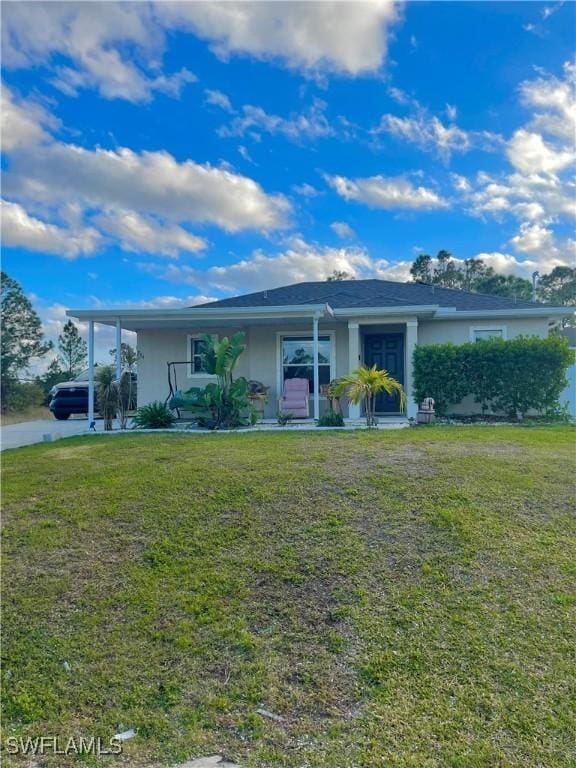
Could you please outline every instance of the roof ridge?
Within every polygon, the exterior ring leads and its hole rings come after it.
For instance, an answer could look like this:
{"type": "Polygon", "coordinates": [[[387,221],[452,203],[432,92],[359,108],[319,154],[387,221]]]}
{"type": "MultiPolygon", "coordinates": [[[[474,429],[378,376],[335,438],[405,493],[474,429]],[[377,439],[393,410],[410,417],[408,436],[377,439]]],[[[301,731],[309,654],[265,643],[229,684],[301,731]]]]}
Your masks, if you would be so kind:
{"type": "Polygon", "coordinates": [[[388,280],[380,278],[362,278],[355,280],[338,280],[330,281],[308,280],[223,298],[198,306],[273,306],[275,302],[280,306],[320,303],[331,304],[336,307],[381,306],[397,306],[420,305],[433,303],[448,306],[454,306],[459,309],[474,308],[489,310],[523,308],[544,308],[546,304],[512,296],[501,296],[488,293],[481,293],[454,287],[446,287],[424,282],[388,280]]]}

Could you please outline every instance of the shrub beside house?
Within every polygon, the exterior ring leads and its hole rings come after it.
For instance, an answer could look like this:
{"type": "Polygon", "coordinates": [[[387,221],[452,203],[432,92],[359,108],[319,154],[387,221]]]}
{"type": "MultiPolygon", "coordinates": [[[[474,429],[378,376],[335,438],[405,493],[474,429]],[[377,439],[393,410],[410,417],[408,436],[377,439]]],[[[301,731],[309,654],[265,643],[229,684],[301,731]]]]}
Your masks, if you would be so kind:
{"type": "Polygon", "coordinates": [[[475,410],[487,414],[501,414],[515,419],[533,413],[545,415],[557,415],[560,409],[559,398],[567,383],[566,370],[574,359],[574,354],[565,338],[558,335],[551,335],[546,338],[520,336],[512,340],[492,339],[457,345],[449,343],[417,347],[414,354],[414,383],[415,395],[419,401],[427,397],[434,398],[438,415],[444,415],[452,408],[471,398],[476,406],[475,410]]]}

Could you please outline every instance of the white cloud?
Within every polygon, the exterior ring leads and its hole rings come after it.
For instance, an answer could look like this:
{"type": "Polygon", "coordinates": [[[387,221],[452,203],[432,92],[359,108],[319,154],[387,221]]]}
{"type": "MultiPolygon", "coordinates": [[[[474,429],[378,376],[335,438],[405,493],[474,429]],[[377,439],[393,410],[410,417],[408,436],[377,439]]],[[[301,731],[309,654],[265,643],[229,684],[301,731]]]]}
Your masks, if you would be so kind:
{"type": "Polygon", "coordinates": [[[257,165],[250,154],[250,153],[246,146],[240,144],[237,149],[241,157],[247,162],[252,164],[257,165]]]}
{"type": "Polygon", "coordinates": [[[216,297],[203,294],[193,294],[182,297],[170,295],[161,295],[146,299],[138,300],[127,300],[103,301],[97,297],[93,296],[90,300],[91,307],[95,309],[107,309],[111,308],[130,309],[175,309],[195,306],[217,300],[216,297]]]}
{"type": "Polygon", "coordinates": [[[169,33],[189,31],[210,42],[213,51],[224,60],[234,53],[274,61],[312,76],[328,72],[354,76],[378,71],[386,60],[388,31],[399,20],[401,3],[394,0],[371,0],[367,2],[315,2],[289,4],[246,2],[46,2],[5,4],[3,8],[3,65],[8,68],[29,68],[40,65],[52,68],[54,85],[71,96],[84,88],[96,88],[104,98],[147,102],[156,91],[177,97],[184,85],[197,79],[187,69],[171,74],[161,72],[162,59],[169,33]]]}
{"type": "Polygon", "coordinates": [[[284,226],[291,206],[282,195],[267,195],[259,184],[248,177],[206,164],[201,165],[189,160],[180,163],[166,151],[136,153],[123,147],[117,150],[89,149],[62,143],[54,143],[40,149],[35,148],[13,154],[10,171],[5,174],[4,187],[9,196],[49,204],[72,202],[90,206],[125,209],[158,216],[174,221],[211,223],[231,232],[247,229],[268,230],[284,226]]]}
{"type": "Polygon", "coordinates": [[[563,68],[564,74],[561,79],[540,70],[538,78],[520,83],[520,97],[523,104],[530,109],[536,110],[527,125],[514,133],[507,146],[507,156],[512,165],[523,174],[548,174],[555,177],[576,161],[575,141],[576,137],[576,66],[568,61],[563,68]]]}
{"type": "Polygon", "coordinates": [[[345,222],[339,222],[337,221],[330,224],[330,228],[342,239],[350,239],[355,237],[356,235],[354,231],[350,225],[345,222]]]}
{"type": "Polygon", "coordinates": [[[53,84],[70,95],[74,95],[82,88],[97,88],[104,98],[121,98],[136,102],[148,101],[156,90],[176,97],[184,85],[195,80],[195,76],[185,69],[170,75],[163,74],[158,68],[165,41],[165,34],[155,17],[152,5],[145,3],[38,2],[33,4],[11,3],[3,7],[2,41],[4,66],[8,68],[29,68],[38,65],[52,66],[54,73],[53,84]],[[63,59],[65,63],[54,65],[54,60],[63,59]],[[137,52],[130,56],[126,51],[137,52]]]}
{"type": "Polygon", "coordinates": [[[453,173],[451,176],[452,183],[455,189],[460,192],[469,192],[471,189],[471,184],[469,180],[465,177],[461,175],[453,173]]]}
{"type": "Polygon", "coordinates": [[[201,270],[188,266],[170,265],[167,269],[157,265],[143,264],[139,265],[141,269],[157,275],[170,282],[193,285],[206,292],[214,289],[228,293],[251,292],[304,281],[323,281],[335,270],[341,270],[357,277],[375,276],[379,267],[384,269],[389,265],[385,262],[375,262],[365,248],[349,247],[334,248],[306,242],[301,237],[292,237],[287,243],[287,247],[278,254],[268,255],[258,249],[248,258],[226,266],[213,266],[206,270],[201,270]]]}
{"type": "Polygon", "coordinates": [[[215,106],[227,112],[234,113],[235,111],[228,96],[222,92],[217,90],[210,90],[208,89],[204,91],[207,103],[213,106],[215,106]]]}
{"type": "Polygon", "coordinates": [[[576,216],[576,185],[571,181],[565,181],[552,174],[527,174],[515,173],[494,177],[481,173],[477,177],[474,185],[470,184],[469,189],[462,192],[462,199],[467,205],[470,213],[481,216],[488,214],[500,218],[510,215],[517,218],[535,220],[554,217],[576,216]]]}
{"type": "Polygon", "coordinates": [[[542,17],[545,21],[547,19],[561,9],[565,2],[565,0],[560,0],[560,1],[552,5],[544,7],[541,12],[542,17]]]}
{"type": "Polygon", "coordinates": [[[542,274],[549,272],[556,266],[573,266],[576,260],[576,240],[557,238],[553,230],[543,225],[525,222],[520,227],[518,234],[513,237],[510,242],[517,252],[529,254],[532,260],[530,263],[537,267],[542,274]]]}
{"type": "Polygon", "coordinates": [[[92,227],[81,227],[72,229],[48,223],[30,215],[21,205],[3,200],[1,204],[2,232],[2,241],[5,246],[21,247],[34,251],[50,253],[72,259],[93,254],[101,245],[101,234],[92,227]]]}
{"type": "Polygon", "coordinates": [[[539,110],[533,118],[530,124],[532,129],[564,139],[568,144],[573,146],[576,134],[576,66],[568,61],[564,66],[564,78],[559,78],[543,73],[535,80],[523,82],[520,87],[521,100],[525,106],[539,110]]]}
{"type": "Polygon", "coordinates": [[[514,134],[507,147],[507,156],[513,166],[523,173],[529,174],[534,173],[555,173],[566,168],[576,160],[576,154],[573,150],[563,149],[557,149],[546,143],[541,135],[524,129],[519,129],[514,134]]]}
{"type": "Polygon", "coordinates": [[[541,219],[545,213],[543,206],[537,202],[520,202],[513,205],[513,211],[519,218],[526,219],[530,221],[541,219]]]}
{"type": "Polygon", "coordinates": [[[228,294],[237,294],[267,289],[305,281],[324,281],[336,270],[345,272],[358,279],[376,278],[397,281],[409,281],[411,261],[390,262],[383,259],[373,259],[365,247],[332,247],[307,242],[299,236],[288,238],[282,251],[270,255],[258,249],[250,257],[226,266],[215,266],[202,270],[185,265],[172,264],[167,268],[158,264],[142,263],[138,265],[140,269],[169,282],[196,286],[205,293],[215,290],[228,294]]]}
{"type": "Polygon", "coordinates": [[[453,152],[465,152],[470,149],[471,145],[469,134],[453,124],[446,126],[436,117],[423,116],[415,117],[400,117],[390,114],[386,114],[381,117],[380,126],[376,129],[376,133],[386,132],[401,141],[415,144],[424,150],[436,150],[440,155],[448,156],[453,152]]]}
{"type": "Polygon", "coordinates": [[[458,110],[456,106],[450,104],[446,104],[446,114],[448,118],[451,122],[454,122],[457,118],[458,114],[458,110]]]}
{"type": "Polygon", "coordinates": [[[2,152],[9,152],[16,149],[40,143],[49,139],[49,136],[45,129],[56,129],[59,123],[57,119],[46,111],[42,106],[34,102],[18,99],[6,85],[2,83],[1,90],[2,107],[0,115],[0,121],[2,140],[2,152]]]}
{"type": "Polygon", "coordinates": [[[321,195],[322,193],[313,186],[306,182],[301,184],[292,186],[292,191],[297,194],[304,197],[311,198],[316,197],[321,195]]]}
{"type": "Polygon", "coordinates": [[[516,250],[525,253],[538,253],[545,249],[550,249],[554,241],[553,231],[539,224],[522,223],[519,233],[510,240],[516,250]]]}
{"type": "Polygon", "coordinates": [[[117,239],[124,250],[143,253],[158,254],[175,258],[182,252],[194,253],[203,250],[208,246],[206,240],[190,233],[180,226],[176,225],[165,225],[149,217],[144,217],[133,211],[116,211],[107,212],[96,217],[94,221],[103,231],[117,239]]]}
{"type": "Polygon", "coordinates": [[[501,145],[502,139],[499,135],[488,131],[466,131],[455,124],[458,111],[456,106],[447,104],[445,110],[449,121],[446,125],[440,118],[432,114],[414,98],[398,88],[390,87],[387,94],[400,105],[409,107],[412,114],[404,117],[389,113],[382,115],[379,125],[371,131],[372,135],[377,136],[383,133],[390,135],[399,141],[415,145],[424,151],[436,153],[445,160],[449,159],[452,153],[464,153],[476,147],[486,151],[493,151],[501,145]]]}
{"type": "Polygon", "coordinates": [[[410,269],[412,265],[412,261],[405,261],[391,262],[384,260],[375,261],[374,269],[374,273],[373,277],[380,279],[398,282],[406,282],[411,280],[410,269]]]}
{"type": "Polygon", "coordinates": [[[409,180],[403,177],[387,177],[379,175],[371,177],[351,179],[341,176],[326,176],[327,183],[344,199],[359,202],[373,208],[407,210],[430,210],[448,207],[448,202],[433,190],[422,186],[415,187],[409,180]]]}
{"type": "Polygon", "coordinates": [[[371,0],[367,2],[248,3],[244,2],[160,3],[155,8],[165,24],[179,29],[188,28],[200,37],[210,40],[215,53],[226,60],[231,54],[244,54],[260,59],[278,62],[312,75],[322,72],[334,72],[354,76],[377,71],[383,65],[386,55],[389,29],[399,20],[401,3],[390,0],[371,0]]]}
{"type": "Polygon", "coordinates": [[[305,112],[298,114],[291,114],[288,118],[268,113],[260,107],[251,105],[243,105],[242,110],[242,115],[234,118],[228,126],[223,126],[218,132],[220,136],[227,137],[243,136],[247,134],[258,141],[262,132],[274,135],[281,135],[292,141],[310,141],[335,135],[335,131],[325,115],[326,103],[316,98],[310,108],[305,112]]]}
{"type": "Polygon", "coordinates": [[[546,5],[542,7],[542,3],[534,3],[535,6],[540,9],[540,13],[541,23],[528,23],[523,25],[524,30],[544,39],[549,35],[549,31],[546,25],[548,19],[561,9],[564,4],[565,0],[561,0],[553,5],[546,5]]]}
{"type": "Polygon", "coordinates": [[[510,254],[495,251],[491,252],[479,252],[471,258],[482,260],[486,265],[491,267],[498,273],[505,275],[519,275],[523,277],[528,277],[538,266],[536,261],[525,259],[520,260],[510,254]]]}

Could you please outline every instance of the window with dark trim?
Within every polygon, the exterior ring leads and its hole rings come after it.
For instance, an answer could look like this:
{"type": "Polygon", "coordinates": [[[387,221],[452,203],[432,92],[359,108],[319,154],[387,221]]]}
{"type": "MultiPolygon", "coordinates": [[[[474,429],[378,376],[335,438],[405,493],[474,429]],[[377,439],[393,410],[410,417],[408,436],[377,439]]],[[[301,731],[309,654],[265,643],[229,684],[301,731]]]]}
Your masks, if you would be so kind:
{"type": "Polygon", "coordinates": [[[205,345],[204,339],[201,337],[191,337],[190,342],[190,371],[191,375],[196,375],[205,373],[202,356],[204,351],[205,345]]]}

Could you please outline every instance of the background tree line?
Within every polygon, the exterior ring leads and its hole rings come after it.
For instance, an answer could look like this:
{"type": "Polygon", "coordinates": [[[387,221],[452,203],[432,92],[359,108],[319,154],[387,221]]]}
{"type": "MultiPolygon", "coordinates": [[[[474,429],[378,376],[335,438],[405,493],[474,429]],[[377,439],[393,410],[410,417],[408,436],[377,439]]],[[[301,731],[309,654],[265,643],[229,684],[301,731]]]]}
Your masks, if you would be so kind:
{"type": "MultiPolygon", "coordinates": [[[[440,250],[435,257],[427,254],[420,254],[414,261],[410,269],[410,274],[414,282],[512,298],[531,300],[533,296],[533,286],[531,280],[515,275],[502,275],[479,258],[466,259],[462,262],[455,260],[449,251],[440,250]]],[[[536,288],[537,301],[558,306],[576,306],[576,267],[557,266],[550,273],[540,276],[536,288]]],[[[355,279],[353,275],[345,270],[335,270],[326,280],[329,282],[355,279]]]]}
{"type": "MultiPolygon", "coordinates": [[[[40,318],[19,283],[2,271],[0,279],[1,315],[0,393],[2,414],[25,411],[48,403],[51,388],[59,383],[72,380],[87,367],[87,345],[72,320],[68,320],[63,327],[56,344],[44,338],[40,318]],[[50,353],[54,354],[44,373],[31,378],[26,376],[32,364],[39,359],[46,358],[50,353]]],[[[122,367],[131,369],[137,361],[137,353],[131,345],[122,342],[121,353],[122,367]]],[[[110,355],[115,359],[116,349],[110,349],[110,355]]]]}
{"type": "MultiPolygon", "coordinates": [[[[440,250],[434,258],[427,254],[420,254],[411,266],[410,273],[415,282],[430,284],[446,288],[452,288],[500,296],[529,300],[533,298],[533,286],[530,280],[514,275],[503,275],[498,273],[481,259],[468,259],[458,263],[447,250],[440,250]]],[[[536,296],[538,301],[559,306],[567,306],[576,305],[576,269],[572,267],[557,266],[550,273],[540,276],[536,286],[536,296]]]]}

